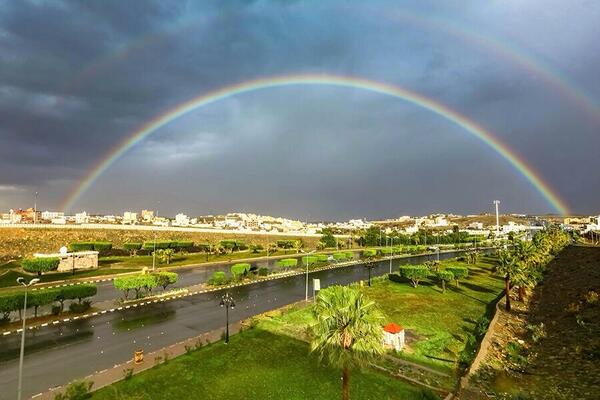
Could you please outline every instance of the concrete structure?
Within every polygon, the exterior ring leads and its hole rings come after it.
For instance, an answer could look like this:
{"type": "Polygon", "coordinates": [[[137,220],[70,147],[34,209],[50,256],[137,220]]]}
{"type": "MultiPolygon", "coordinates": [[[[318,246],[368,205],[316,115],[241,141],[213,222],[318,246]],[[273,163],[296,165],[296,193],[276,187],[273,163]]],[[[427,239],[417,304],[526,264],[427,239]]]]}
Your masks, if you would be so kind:
{"type": "Polygon", "coordinates": [[[138,220],[138,214],[134,212],[126,211],[123,216],[122,221],[123,224],[136,224],[138,220]]]}
{"type": "Polygon", "coordinates": [[[175,220],[172,224],[173,226],[177,226],[186,227],[190,225],[190,218],[186,215],[182,213],[180,213],[176,215],[175,220]]]}
{"type": "Polygon", "coordinates": [[[88,214],[84,211],[83,212],[77,213],[75,215],[75,223],[78,224],[86,224],[89,222],[89,218],[88,214]]]}
{"type": "Polygon", "coordinates": [[[399,325],[394,323],[390,323],[384,326],[384,332],[383,341],[384,347],[391,348],[397,351],[401,351],[405,344],[405,333],[404,329],[399,325]]]}
{"type": "Polygon", "coordinates": [[[85,251],[68,253],[64,247],[59,253],[45,254],[36,253],[33,256],[37,258],[49,257],[61,259],[57,271],[60,272],[64,272],[83,269],[90,269],[98,267],[98,251],[85,251]]]}

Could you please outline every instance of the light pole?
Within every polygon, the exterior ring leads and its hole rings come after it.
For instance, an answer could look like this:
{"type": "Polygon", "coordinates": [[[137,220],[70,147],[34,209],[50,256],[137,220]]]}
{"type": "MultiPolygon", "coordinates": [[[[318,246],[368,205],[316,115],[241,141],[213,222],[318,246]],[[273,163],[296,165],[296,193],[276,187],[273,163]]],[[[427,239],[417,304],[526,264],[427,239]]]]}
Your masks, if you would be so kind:
{"type": "Polygon", "coordinates": [[[156,232],[154,232],[153,252],[152,265],[152,271],[155,271],[155,267],[156,253],[156,232]]]}
{"type": "Polygon", "coordinates": [[[224,296],[223,294],[220,304],[221,307],[225,307],[226,311],[226,329],[225,344],[229,344],[229,308],[233,309],[235,308],[235,304],[233,299],[231,295],[227,292],[224,296]]]}
{"type": "Polygon", "coordinates": [[[38,192],[36,191],[34,195],[34,208],[33,223],[36,224],[37,220],[37,202],[38,192]]]}
{"type": "MultiPolygon", "coordinates": [[[[390,236],[390,246],[391,254],[389,268],[389,274],[392,274],[392,269],[393,251],[393,237],[390,236]]],[[[370,278],[369,277],[369,282],[370,282],[370,278]]],[[[369,284],[370,287],[370,283],[369,284]]]]}
{"type": "Polygon", "coordinates": [[[24,306],[23,310],[23,314],[22,321],[23,319],[21,342],[19,363],[18,386],[17,400],[21,400],[22,392],[22,376],[24,353],[25,338],[26,320],[27,298],[28,288],[33,285],[39,282],[39,279],[37,278],[32,279],[28,284],[25,282],[23,276],[16,279],[18,283],[25,287],[24,306]]]}
{"type": "Polygon", "coordinates": [[[306,275],[305,294],[305,301],[308,301],[308,287],[309,279],[308,260],[308,256],[314,253],[315,253],[316,250],[314,250],[308,253],[304,253],[304,251],[301,252],[305,254],[306,255],[302,258],[305,258],[306,271],[306,275]]]}
{"type": "Polygon", "coordinates": [[[493,203],[495,205],[496,221],[496,240],[498,240],[499,236],[499,207],[500,201],[498,200],[494,200],[493,203]]]}

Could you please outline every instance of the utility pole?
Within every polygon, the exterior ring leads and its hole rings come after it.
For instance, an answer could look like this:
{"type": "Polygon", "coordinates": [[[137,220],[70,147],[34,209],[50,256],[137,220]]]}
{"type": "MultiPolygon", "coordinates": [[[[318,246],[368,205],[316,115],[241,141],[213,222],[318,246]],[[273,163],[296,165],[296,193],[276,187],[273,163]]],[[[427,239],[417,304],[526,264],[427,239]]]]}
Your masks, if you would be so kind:
{"type": "Polygon", "coordinates": [[[34,208],[33,223],[36,224],[37,220],[37,201],[38,193],[36,190],[34,197],[34,208]]]}
{"type": "Polygon", "coordinates": [[[496,239],[500,238],[499,237],[500,232],[498,231],[500,230],[499,223],[499,210],[498,205],[499,207],[500,201],[498,200],[494,200],[493,203],[495,205],[496,221],[496,239]]]}

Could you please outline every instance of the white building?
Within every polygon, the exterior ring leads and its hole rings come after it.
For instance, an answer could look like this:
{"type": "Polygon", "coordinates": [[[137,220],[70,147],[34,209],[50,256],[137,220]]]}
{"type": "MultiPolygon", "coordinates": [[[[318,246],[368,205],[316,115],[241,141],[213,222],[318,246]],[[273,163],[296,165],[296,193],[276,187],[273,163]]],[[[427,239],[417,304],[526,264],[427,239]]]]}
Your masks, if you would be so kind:
{"type": "Polygon", "coordinates": [[[53,219],[64,218],[64,212],[57,212],[47,211],[43,211],[41,214],[41,219],[47,221],[52,221],[53,219]]]}
{"type": "Polygon", "coordinates": [[[136,224],[138,220],[138,214],[134,212],[126,211],[123,216],[122,223],[125,224],[136,224]]]}
{"type": "Polygon", "coordinates": [[[190,225],[190,218],[186,215],[182,213],[180,213],[176,215],[175,220],[172,225],[175,226],[186,227],[190,225]]]}
{"type": "Polygon", "coordinates": [[[142,221],[146,223],[150,223],[154,221],[155,214],[154,211],[148,210],[142,210],[141,213],[141,217],[142,221]]]}
{"type": "Polygon", "coordinates": [[[400,351],[404,347],[405,343],[405,333],[404,328],[397,324],[393,323],[388,323],[390,324],[385,325],[383,329],[384,330],[383,343],[385,347],[395,349],[393,350],[400,351]]]}
{"type": "Polygon", "coordinates": [[[84,212],[76,213],[75,216],[75,223],[78,224],[87,224],[89,221],[89,217],[87,213],[88,212],[82,211],[84,212]]]}

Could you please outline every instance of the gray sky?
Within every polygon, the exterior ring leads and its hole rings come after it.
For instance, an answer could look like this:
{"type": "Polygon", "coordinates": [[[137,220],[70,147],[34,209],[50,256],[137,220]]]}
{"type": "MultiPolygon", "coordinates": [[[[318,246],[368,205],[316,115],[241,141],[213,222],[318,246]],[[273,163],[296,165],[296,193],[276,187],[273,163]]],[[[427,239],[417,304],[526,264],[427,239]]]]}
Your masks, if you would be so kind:
{"type": "MultiPolygon", "coordinates": [[[[318,73],[355,76],[405,87],[450,107],[497,134],[546,180],[576,213],[599,213],[600,177],[598,158],[600,147],[600,44],[600,3],[595,1],[392,1],[388,2],[238,1],[191,2],[137,1],[0,1],[0,209],[31,207],[34,191],[39,191],[39,209],[59,209],[70,191],[118,143],[155,116],[191,98],[237,82],[276,75],[318,73]]],[[[229,98],[189,113],[151,135],[114,163],[75,204],[73,211],[120,213],[126,209],[157,208],[162,215],[183,211],[191,215],[243,211],[310,219],[376,218],[435,212],[472,213],[491,210],[491,200],[500,199],[505,212],[547,213],[555,210],[511,164],[468,132],[436,114],[401,100],[356,89],[321,86],[303,86],[262,90],[229,98]]]]}

